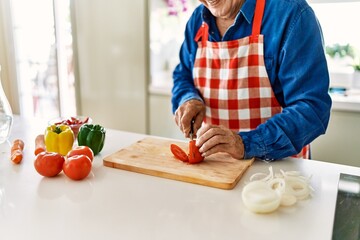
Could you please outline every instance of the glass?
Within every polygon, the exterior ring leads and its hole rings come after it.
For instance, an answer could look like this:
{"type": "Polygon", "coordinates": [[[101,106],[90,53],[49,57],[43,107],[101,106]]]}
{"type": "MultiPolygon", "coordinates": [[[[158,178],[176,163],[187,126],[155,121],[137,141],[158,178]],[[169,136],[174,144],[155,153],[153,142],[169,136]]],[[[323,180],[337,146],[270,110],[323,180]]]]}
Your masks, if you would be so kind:
{"type": "MultiPolygon", "coordinates": [[[[12,111],[9,103],[4,91],[2,87],[1,78],[0,79],[0,144],[1,144],[7,140],[9,136],[11,129],[13,117],[12,111]]],[[[0,67],[0,75],[1,73],[1,65],[0,67]]]]}

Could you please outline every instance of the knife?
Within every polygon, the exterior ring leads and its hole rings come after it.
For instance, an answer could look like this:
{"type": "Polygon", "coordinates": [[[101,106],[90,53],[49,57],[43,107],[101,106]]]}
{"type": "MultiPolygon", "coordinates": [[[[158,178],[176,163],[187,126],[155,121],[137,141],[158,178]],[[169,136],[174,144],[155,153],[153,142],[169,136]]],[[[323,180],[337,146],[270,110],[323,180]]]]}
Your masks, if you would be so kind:
{"type": "Polygon", "coordinates": [[[193,127],[194,123],[195,120],[193,119],[191,120],[190,135],[190,140],[193,140],[194,135],[194,131],[193,127]]]}

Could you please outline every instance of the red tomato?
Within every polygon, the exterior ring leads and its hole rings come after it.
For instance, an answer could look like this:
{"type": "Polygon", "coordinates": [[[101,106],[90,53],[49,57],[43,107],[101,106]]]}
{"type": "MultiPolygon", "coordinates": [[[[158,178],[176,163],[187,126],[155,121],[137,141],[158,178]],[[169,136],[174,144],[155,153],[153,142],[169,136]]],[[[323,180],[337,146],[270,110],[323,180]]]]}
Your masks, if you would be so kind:
{"type": "Polygon", "coordinates": [[[202,162],[204,158],[202,157],[200,151],[199,153],[199,149],[196,145],[196,141],[195,140],[191,140],[189,143],[189,154],[188,159],[189,157],[189,163],[192,164],[202,162]]]}
{"type": "Polygon", "coordinates": [[[69,151],[69,153],[67,155],[68,158],[76,155],[84,155],[88,156],[91,161],[93,161],[94,155],[92,149],[87,146],[78,146],[69,151]]]}
{"type": "Polygon", "coordinates": [[[188,162],[189,161],[188,156],[178,145],[172,144],[170,146],[171,151],[176,158],[184,162],[188,162]]]}
{"type": "Polygon", "coordinates": [[[37,172],[41,175],[47,177],[53,177],[59,174],[62,170],[65,159],[63,156],[58,153],[52,152],[45,152],[45,151],[38,154],[34,162],[34,166],[37,172]]]}
{"type": "Polygon", "coordinates": [[[75,155],[71,157],[66,158],[68,159],[63,163],[63,170],[66,176],[73,180],[81,180],[87,177],[91,171],[92,165],[91,161],[89,157],[85,155],[75,155]]]}

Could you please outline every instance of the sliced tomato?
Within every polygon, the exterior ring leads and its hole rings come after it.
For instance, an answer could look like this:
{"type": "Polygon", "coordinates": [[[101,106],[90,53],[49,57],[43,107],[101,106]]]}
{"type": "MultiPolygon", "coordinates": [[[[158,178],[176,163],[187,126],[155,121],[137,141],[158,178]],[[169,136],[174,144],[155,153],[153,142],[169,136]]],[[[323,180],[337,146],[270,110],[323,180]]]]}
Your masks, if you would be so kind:
{"type": "Polygon", "coordinates": [[[179,146],[175,144],[171,144],[170,147],[171,151],[176,158],[184,162],[188,162],[189,161],[188,156],[184,150],[179,147],[179,146]]]}
{"type": "Polygon", "coordinates": [[[196,141],[195,140],[191,140],[190,142],[189,140],[189,151],[188,160],[190,164],[193,164],[198,163],[203,161],[204,159],[199,151],[199,149],[196,145],[196,141]]]}

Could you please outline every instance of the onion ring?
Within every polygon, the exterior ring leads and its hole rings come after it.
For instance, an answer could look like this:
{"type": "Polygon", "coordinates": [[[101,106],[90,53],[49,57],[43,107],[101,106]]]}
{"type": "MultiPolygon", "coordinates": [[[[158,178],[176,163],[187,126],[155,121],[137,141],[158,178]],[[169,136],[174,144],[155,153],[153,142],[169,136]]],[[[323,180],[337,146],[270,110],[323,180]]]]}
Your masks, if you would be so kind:
{"type": "Polygon", "coordinates": [[[250,182],[244,188],[242,192],[242,199],[246,207],[250,210],[256,213],[269,213],[275,211],[280,206],[293,206],[298,200],[302,200],[308,198],[313,190],[310,184],[310,177],[307,178],[301,175],[300,171],[284,171],[280,169],[280,173],[274,173],[272,167],[269,167],[269,174],[261,173],[255,173],[250,178],[250,182]]]}
{"type": "Polygon", "coordinates": [[[280,204],[281,199],[279,195],[269,187],[269,185],[264,182],[260,181],[254,181],[246,185],[243,191],[242,196],[243,201],[246,207],[252,211],[256,213],[268,213],[272,212],[278,208],[280,204]]]}

